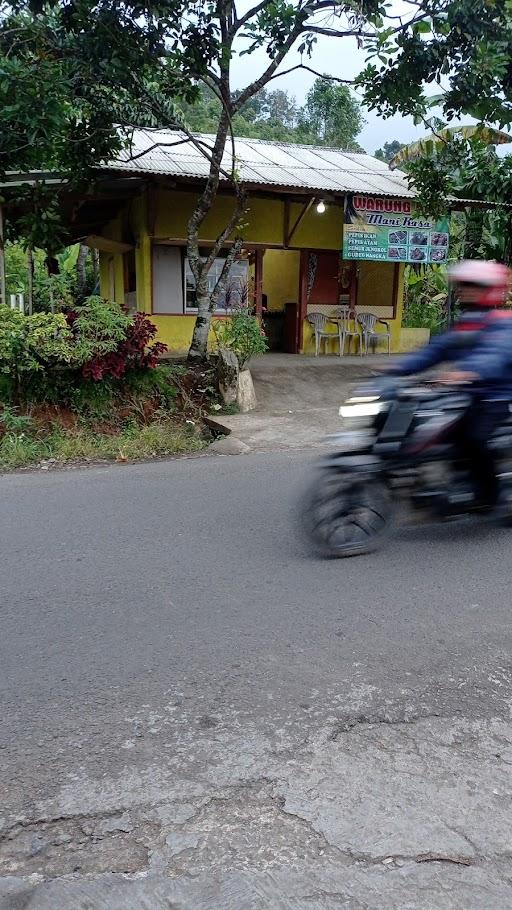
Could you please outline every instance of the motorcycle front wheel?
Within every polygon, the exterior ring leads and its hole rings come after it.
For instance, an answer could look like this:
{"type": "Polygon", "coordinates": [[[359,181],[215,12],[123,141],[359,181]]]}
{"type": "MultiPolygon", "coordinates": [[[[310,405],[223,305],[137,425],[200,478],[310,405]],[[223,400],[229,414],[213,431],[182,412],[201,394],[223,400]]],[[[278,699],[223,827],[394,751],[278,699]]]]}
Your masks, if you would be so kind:
{"type": "Polygon", "coordinates": [[[301,507],[302,525],[310,542],[322,555],[341,558],[368,553],[381,546],[392,527],[393,507],[390,489],[382,479],[359,479],[355,476],[326,471],[319,473],[304,496],[301,507]]]}

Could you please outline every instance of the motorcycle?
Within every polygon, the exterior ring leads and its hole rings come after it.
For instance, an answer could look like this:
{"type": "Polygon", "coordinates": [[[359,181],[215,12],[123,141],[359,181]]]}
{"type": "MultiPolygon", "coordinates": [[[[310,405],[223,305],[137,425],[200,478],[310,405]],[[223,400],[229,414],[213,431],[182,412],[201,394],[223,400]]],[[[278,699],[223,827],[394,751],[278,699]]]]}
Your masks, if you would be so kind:
{"type": "MultiPolygon", "coordinates": [[[[471,397],[463,386],[444,385],[435,380],[419,384],[392,378],[381,378],[371,381],[356,391],[341,407],[342,430],[328,439],[335,450],[321,460],[313,482],[302,503],[302,519],[308,538],[324,555],[343,557],[367,553],[380,546],[391,531],[397,504],[401,502],[427,513],[434,520],[456,519],[476,512],[476,504],[467,464],[456,442],[456,428],[470,407],[471,397]]],[[[506,524],[512,522],[512,412],[495,431],[489,444],[496,452],[500,483],[500,520],[506,524]]]]}

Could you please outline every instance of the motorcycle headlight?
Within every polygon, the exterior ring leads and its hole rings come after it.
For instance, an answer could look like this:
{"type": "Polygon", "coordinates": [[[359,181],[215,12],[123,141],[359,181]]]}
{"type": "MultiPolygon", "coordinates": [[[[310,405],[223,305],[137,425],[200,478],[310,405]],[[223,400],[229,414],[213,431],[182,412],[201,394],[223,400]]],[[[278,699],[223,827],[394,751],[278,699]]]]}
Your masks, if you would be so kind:
{"type": "Polygon", "coordinates": [[[343,418],[347,419],[361,417],[373,417],[382,412],[386,406],[384,402],[377,398],[367,398],[365,399],[349,399],[344,406],[339,407],[339,415],[343,418]]]}

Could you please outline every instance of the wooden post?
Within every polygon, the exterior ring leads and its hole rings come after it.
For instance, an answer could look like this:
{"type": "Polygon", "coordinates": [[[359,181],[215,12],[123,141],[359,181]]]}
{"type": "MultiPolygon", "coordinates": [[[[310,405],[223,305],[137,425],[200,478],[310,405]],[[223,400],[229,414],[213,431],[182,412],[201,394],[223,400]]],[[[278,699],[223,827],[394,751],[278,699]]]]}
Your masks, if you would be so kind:
{"type": "Polygon", "coordinates": [[[400,265],[397,261],[394,265],[392,297],[393,315],[392,319],[396,319],[398,310],[398,295],[399,287],[400,269],[400,265]]]}
{"type": "Polygon", "coordinates": [[[3,306],[7,303],[6,288],[5,257],[4,236],[3,208],[0,203],[0,302],[3,306]]]}
{"type": "Polygon", "coordinates": [[[254,285],[255,301],[255,312],[257,317],[261,319],[262,315],[262,297],[263,275],[263,258],[264,250],[258,247],[255,251],[254,285]]]}
{"type": "Polygon", "coordinates": [[[290,200],[286,197],[284,201],[283,220],[283,247],[286,249],[288,246],[288,241],[290,230],[290,200]]]}
{"type": "Polygon", "coordinates": [[[351,311],[355,311],[357,303],[358,279],[358,266],[356,260],[352,264],[350,279],[349,294],[349,307],[351,311]]]}
{"type": "Polygon", "coordinates": [[[308,278],[309,250],[301,250],[300,257],[299,282],[299,291],[298,310],[297,341],[295,353],[299,353],[303,345],[303,329],[304,321],[307,316],[308,292],[308,278]]]}

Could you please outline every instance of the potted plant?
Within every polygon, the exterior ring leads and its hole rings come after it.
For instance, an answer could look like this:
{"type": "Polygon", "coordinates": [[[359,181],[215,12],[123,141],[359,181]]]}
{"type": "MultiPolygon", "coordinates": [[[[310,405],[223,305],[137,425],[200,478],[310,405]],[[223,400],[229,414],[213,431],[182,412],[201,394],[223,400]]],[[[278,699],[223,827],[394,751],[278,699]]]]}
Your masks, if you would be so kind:
{"type": "Polygon", "coordinates": [[[236,402],[241,412],[246,412],[256,407],[256,398],[251,374],[248,365],[250,358],[266,352],[268,346],[264,330],[258,318],[251,313],[246,301],[247,296],[241,286],[238,296],[238,302],[232,306],[229,317],[223,320],[217,320],[213,326],[221,358],[228,366],[224,371],[231,377],[228,383],[220,376],[219,387],[226,403],[236,402]],[[233,366],[233,354],[236,359],[237,373],[235,378],[233,366]],[[222,352],[230,352],[231,357],[227,356],[222,352]]]}

